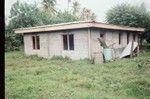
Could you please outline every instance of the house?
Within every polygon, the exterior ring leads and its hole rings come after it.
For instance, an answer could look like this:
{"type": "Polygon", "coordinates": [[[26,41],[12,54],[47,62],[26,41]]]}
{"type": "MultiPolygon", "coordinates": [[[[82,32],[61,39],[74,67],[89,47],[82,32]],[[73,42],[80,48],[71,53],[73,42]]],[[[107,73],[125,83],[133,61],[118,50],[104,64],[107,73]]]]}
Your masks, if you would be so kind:
{"type": "Polygon", "coordinates": [[[116,51],[114,52],[113,53],[113,57],[119,57],[120,54],[127,44],[132,40],[138,42],[139,37],[139,33],[145,32],[143,28],[138,28],[121,26],[108,24],[98,22],[94,21],[80,21],[78,22],[62,23],[60,24],[48,25],[32,27],[15,29],[15,33],[19,34],[23,34],[24,40],[24,50],[26,55],[36,55],[41,56],[46,58],[50,58],[54,56],[63,56],[63,57],[67,56],[74,60],[84,59],[86,58],[90,59],[94,58],[100,62],[102,62],[103,58],[102,53],[103,47],[101,47],[99,41],[96,39],[100,37],[104,39],[107,45],[112,45],[112,48],[116,51]]]}

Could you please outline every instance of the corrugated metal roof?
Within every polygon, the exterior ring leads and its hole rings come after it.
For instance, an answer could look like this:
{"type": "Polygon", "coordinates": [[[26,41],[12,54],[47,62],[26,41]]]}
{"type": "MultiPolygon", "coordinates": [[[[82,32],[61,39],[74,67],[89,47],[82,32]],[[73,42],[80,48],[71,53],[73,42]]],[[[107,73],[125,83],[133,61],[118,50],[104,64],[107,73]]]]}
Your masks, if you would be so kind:
{"type": "Polygon", "coordinates": [[[14,29],[16,34],[17,32],[18,34],[22,33],[26,33],[39,32],[53,31],[64,30],[72,29],[87,28],[93,27],[97,28],[101,28],[114,30],[118,30],[131,31],[144,32],[145,29],[143,28],[139,28],[131,27],[116,25],[103,23],[94,21],[78,21],[74,22],[62,23],[58,24],[46,25],[33,27],[23,28],[14,29]]]}

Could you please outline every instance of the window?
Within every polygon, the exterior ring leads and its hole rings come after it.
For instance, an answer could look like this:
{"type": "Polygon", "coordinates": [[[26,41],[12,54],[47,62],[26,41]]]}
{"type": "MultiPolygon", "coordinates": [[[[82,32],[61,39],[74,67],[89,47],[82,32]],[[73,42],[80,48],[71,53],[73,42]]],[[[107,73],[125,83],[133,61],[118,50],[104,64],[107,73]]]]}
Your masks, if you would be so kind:
{"type": "Polygon", "coordinates": [[[100,33],[100,38],[104,40],[105,42],[105,34],[104,33],[100,33]]]}
{"type": "Polygon", "coordinates": [[[122,42],[122,38],[121,40],[122,33],[120,32],[119,32],[119,44],[123,43],[122,42]]]}
{"type": "Polygon", "coordinates": [[[100,34],[100,37],[103,38],[104,38],[104,34],[100,34]]]}
{"type": "MultiPolygon", "coordinates": [[[[100,33],[100,38],[104,41],[105,41],[104,37],[104,33],[100,33]]],[[[102,46],[102,42],[100,45],[102,46]]]]}
{"type": "Polygon", "coordinates": [[[35,48],[35,36],[32,36],[33,48],[34,50],[35,48]]]}
{"type": "Polygon", "coordinates": [[[127,33],[127,45],[129,43],[129,39],[130,33],[127,33]]]}
{"type": "Polygon", "coordinates": [[[74,50],[74,36],[73,35],[69,35],[69,42],[70,50],[74,50]]]}
{"type": "Polygon", "coordinates": [[[63,40],[64,50],[68,50],[68,46],[67,35],[63,35],[63,40]]]}
{"type": "Polygon", "coordinates": [[[39,36],[32,36],[33,48],[34,49],[40,49],[40,40],[39,36]]]}
{"type": "Polygon", "coordinates": [[[63,42],[64,50],[74,50],[74,35],[72,34],[68,34],[70,35],[63,35],[63,42]]]}

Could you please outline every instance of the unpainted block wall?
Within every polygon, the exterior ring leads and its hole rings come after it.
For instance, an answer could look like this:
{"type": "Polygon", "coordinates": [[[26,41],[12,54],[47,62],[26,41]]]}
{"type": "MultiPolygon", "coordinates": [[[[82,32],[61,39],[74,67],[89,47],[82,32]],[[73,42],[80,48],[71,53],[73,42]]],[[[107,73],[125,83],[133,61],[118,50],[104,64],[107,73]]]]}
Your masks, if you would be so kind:
{"type": "MultiPolygon", "coordinates": [[[[114,58],[118,58],[124,49],[127,45],[127,34],[128,32],[122,31],[107,31],[106,34],[106,39],[107,37],[106,43],[109,45],[114,44],[114,45],[110,47],[113,49],[112,53],[113,51],[113,56],[114,58]],[[119,45],[119,42],[119,32],[121,32],[121,41],[119,45]]],[[[131,32],[129,32],[130,33],[129,37],[129,41],[130,43],[133,39],[133,33],[131,32]]],[[[135,40],[137,43],[138,39],[138,34],[135,34],[135,40]]]]}
{"type": "Polygon", "coordinates": [[[24,46],[25,54],[28,55],[36,55],[47,58],[50,58],[54,56],[63,56],[63,57],[67,56],[71,58],[72,59],[76,60],[80,59],[89,58],[88,53],[89,53],[88,50],[88,40],[87,29],[78,29],[80,30],[65,31],[55,32],[39,33],[38,34],[36,33],[36,35],[39,35],[40,37],[40,50],[35,50],[33,49],[32,36],[35,35],[35,34],[26,34],[24,36],[24,46]],[[65,34],[74,34],[74,50],[64,50],[63,47],[63,40],[62,35],[65,34]]]}
{"type": "MultiPolygon", "coordinates": [[[[99,55],[101,58],[101,59],[97,59],[101,61],[102,61],[102,56],[103,49],[100,45],[100,44],[97,39],[98,38],[99,38],[101,33],[104,34],[104,39],[107,45],[111,48],[112,48],[112,54],[113,58],[115,58],[119,57],[123,50],[127,45],[127,32],[123,31],[118,31],[106,30],[96,29],[92,29],[91,32],[91,39],[92,45],[91,43],[92,51],[92,57],[95,57],[95,55],[99,55]],[[119,45],[119,32],[121,32],[121,42],[119,45]]],[[[130,31],[129,40],[130,41],[134,40],[133,39],[133,35],[132,37],[133,33],[131,32],[130,31]]],[[[138,40],[138,34],[135,35],[136,39],[135,41],[137,42],[138,40]]]]}
{"type": "Polygon", "coordinates": [[[95,29],[91,29],[91,55],[93,59],[94,57],[95,63],[103,63],[103,56],[102,52],[103,54],[102,50],[103,52],[103,47],[99,45],[101,44],[99,43],[98,38],[100,37],[100,33],[102,33],[102,31],[95,29]]]}
{"type": "Polygon", "coordinates": [[[37,55],[43,57],[48,58],[48,36],[47,35],[49,34],[43,33],[37,33],[36,35],[40,36],[40,50],[37,50],[33,49],[32,35],[33,36],[36,34],[25,34],[24,37],[24,50],[26,55],[37,55]]]}
{"type": "MultiPolygon", "coordinates": [[[[127,44],[127,32],[122,31],[121,42],[121,44],[119,44],[119,31],[106,30],[96,29],[90,29],[90,34],[91,40],[90,38],[91,43],[90,45],[91,45],[90,51],[89,53],[88,29],[79,29],[75,30],[63,31],[55,32],[37,33],[36,34],[40,36],[40,50],[35,50],[33,49],[32,36],[36,33],[32,34],[24,34],[24,50],[26,55],[36,55],[47,58],[50,58],[54,56],[63,56],[63,57],[67,56],[75,60],[90,58],[89,55],[90,52],[93,59],[94,57],[97,62],[101,63],[103,62],[103,58],[102,53],[103,49],[97,39],[98,38],[100,37],[100,33],[104,33],[106,35],[104,35],[106,43],[109,47],[113,49],[113,57],[119,57],[120,54],[124,48],[127,44]],[[62,35],[65,34],[74,34],[74,50],[64,50],[63,47],[63,40],[62,35]],[[115,45],[111,46],[110,45],[114,44],[115,45]]],[[[132,38],[132,33],[130,33],[130,41],[132,41],[133,37],[132,38]]],[[[138,41],[138,35],[136,35],[136,41],[138,41]]]]}
{"type": "Polygon", "coordinates": [[[76,60],[81,59],[88,58],[88,40],[87,29],[78,29],[80,30],[64,31],[52,33],[49,34],[49,54],[50,52],[49,56],[51,57],[56,56],[60,56],[60,55],[64,57],[67,56],[71,58],[72,59],[76,60]],[[64,50],[63,47],[63,40],[62,35],[65,34],[74,34],[74,50],[64,50]]]}

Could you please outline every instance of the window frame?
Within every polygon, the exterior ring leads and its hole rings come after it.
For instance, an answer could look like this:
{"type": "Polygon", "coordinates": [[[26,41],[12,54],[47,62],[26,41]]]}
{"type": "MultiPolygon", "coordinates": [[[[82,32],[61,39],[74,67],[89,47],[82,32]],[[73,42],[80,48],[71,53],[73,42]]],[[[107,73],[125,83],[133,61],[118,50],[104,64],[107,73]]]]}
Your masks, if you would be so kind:
{"type": "Polygon", "coordinates": [[[68,46],[69,44],[69,50],[74,50],[74,35],[72,34],[70,34],[68,35],[69,39],[68,37],[69,42],[68,46]],[[72,35],[72,39],[71,37],[72,35]],[[70,40],[70,38],[71,38],[71,39],[70,40]]]}
{"type": "Polygon", "coordinates": [[[62,37],[63,41],[63,50],[68,50],[68,41],[67,37],[68,38],[67,34],[63,34],[62,37]],[[64,43],[65,41],[67,44],[64,43]],[[66,39],[64,38],[65,36],[66,38],[66,39]]]}
{"type": "MultiPolygon", "coordinates": [[[[102,40],[105,41],[105,38],[106,32],[101,33],[100,31],[100,35],[99,35],[102,40]]],[[[103,45],[101,44],[100,44],[101,46],[103,45]]]]}
{"type": "Polygon", "coordinates": [[[35,50],[40,50],[40,36],[38,35],[32,35],[32,49],[35,50]],[[34,39],[33,40],[33,38],[34,38],[34,39]]]}
{"type": "Polygon", "coordinates": [[[35,36],[32,36],[32,49],[35,50],[36,48],[36,44],[35,46],[36,43],[35,36]]]}
{"type": "Polygon", "coordinates": [[[68,51],[74,51],[75,49],[74,44],[74,34],[62,34],[63,47],[63,50],[68,51]],[[72,43],[73,47],[71,50],[70,42],[71,44],[70,39],[70,35],[72,35],[73,37],[73,41],[72,39],[73,45],[72,43]],[[64,36],[66,36],[67,41],[66,39],[67,44],[67,48],[65,48],[64,44],[65,46],[64,41],[64,36]]]}
{"type": "Polygon", "coordinates": [[[127,32],[127,44],[129,44],[130,38],[130,34],[131,33],[127,32]]]}
{"type": "Polygon", "coordinates": [[[36,44],[37,50],[40,50],[40,36],[38,34],[36,37],[36,44]]]}
{"type": "Polygon", "coordinates": [[[122,43],[122,34],[123,33],[119,32],[119,36],[118,43],[120,46],[122,43]]]}

